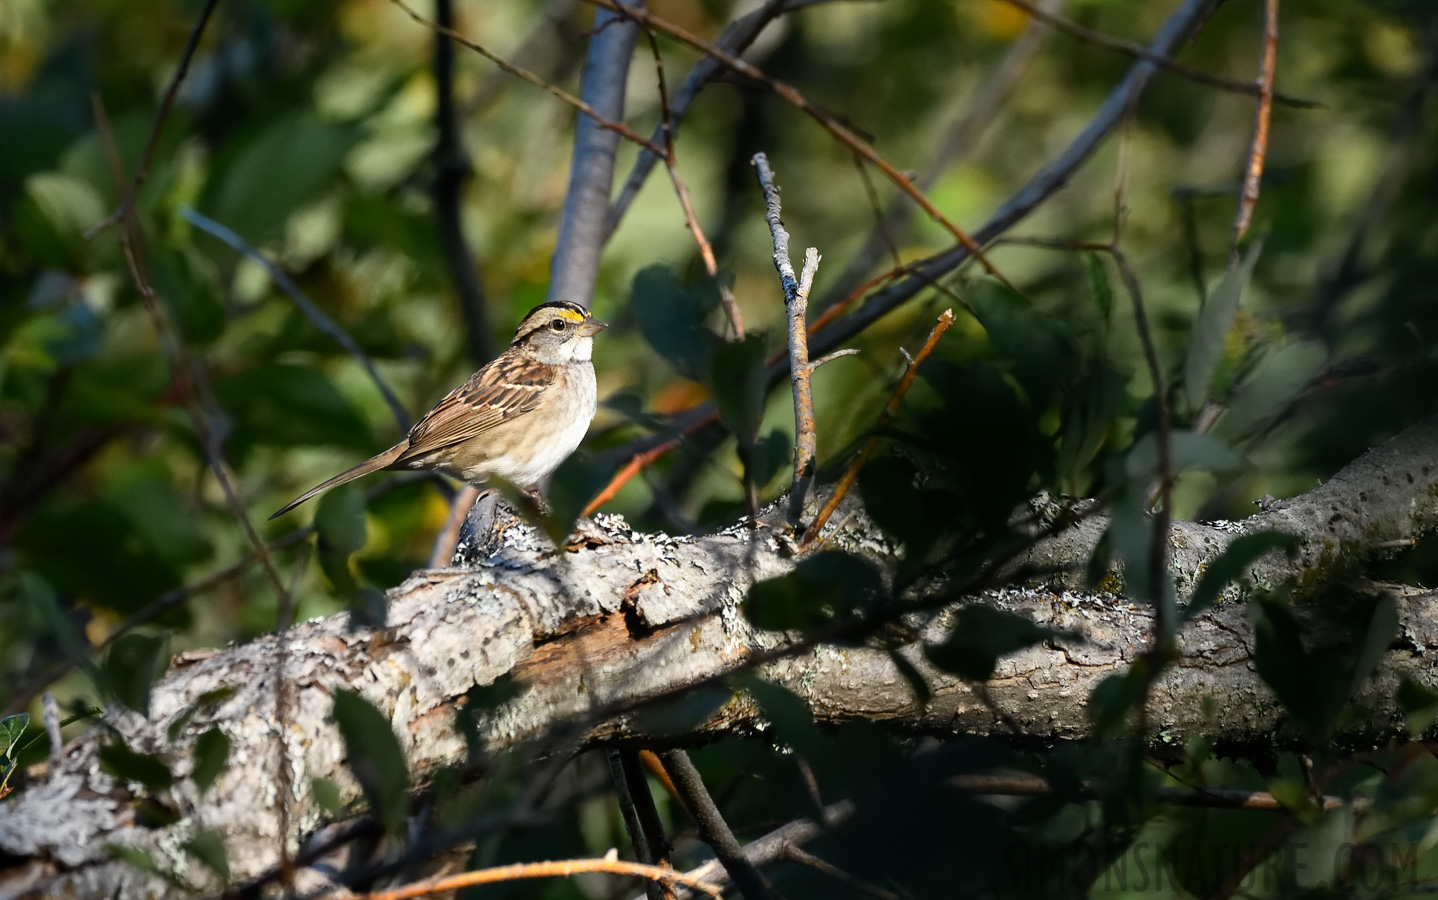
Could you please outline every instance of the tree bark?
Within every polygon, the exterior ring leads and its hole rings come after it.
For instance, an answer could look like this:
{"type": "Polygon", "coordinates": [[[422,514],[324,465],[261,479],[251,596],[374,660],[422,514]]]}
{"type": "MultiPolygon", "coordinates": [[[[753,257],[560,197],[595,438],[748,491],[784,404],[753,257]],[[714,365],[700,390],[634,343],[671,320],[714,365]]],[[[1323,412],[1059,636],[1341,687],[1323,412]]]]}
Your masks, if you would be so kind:
{"type": "MultiPolygon", "coordinates": [[[[289,766],[293,788],[286,841],[292,855],[326,820],[308,788],[315,778],[334,780],[347,801],[360,796],[330,711],[336,690],[355,690],[387,714],[406,751],[413,782],[466,759],[466,744],[452,721],[468,690],[508,676],[524,685],[517,698],[479,718],[479,735],[490,753],[562,735],[551,754],[618,740],[674,745],[763,732],[759,707],[718,679],[745,666],[802,697],[820,723],[864,719],[915,732],[1005,734],[1017,726],[1020,740],[1050,742],[1087,734],[1085,700],[1098,681],[1124,668],[1148,646],[1151,613],[1115,591],[1084,591],[1080,579],[1105,522],[1097,515],[1038,541],[1011,568],[1011,583],[908,617],[910,642],[901,647],[805,645],[801,635],[755,631],[738,609],[750,584],[792,569],[787,543],[770,527],[739,526],[702,538],[633,533],[619,516],[600,515],[578,549],[557,551],[527,525],[508,528],[492,554],[463,566],[417,573],[390,593],[386,628],[356,627],[342,614],[175,664],[153,690],[149,718],[112,706],[99,726],[65,746],[60,764],[0,806],[0,895],[162,896],[174,887],[113,857],[106,844],[143,849],[162,867],[199,886],[218,887],[212,876],[177,848],[202,828],[224,838],[234,883],[253,879],[279,861],[277,764],[289,766]],[[992,604],[1080,636],[1006,656],[984,692],[927,664],[922,646],[945,637],[958,607],[975,601],[992,604]],[[134,751],[157,754],[177,779],[159,798],[179,814],[175,823],[154,828],[138,824],[135,805],[147,792],[101,772],[98,751],[117,734],[134,751]],[[675,731],[674,720],[634,713],[706,682],[723,692],[704,721],[675,731]],[[232,745],[227,769],[203,797],[190,778],[196,737],[215,726],[232,745]],[[287,655],[283,676],[293,685],[287,722],[274,721],[276,660],[282,643],[287,655]],[[926,679],[932,698],[922,704],[891,659],[901,653],[926,679]]],[[[1277,528],[1300,538],[1297,555],[1270,554],[1250,570],[1258,585],[1293,580],[1305,599],[1360,574],[1363,563],[1438,524],[1438,422],[1426,422],[1371,451],[1319,488],[1239,523],[1174,523],[1171,568],[1183,599],[1204,567],[1239,535],[1277,528]]],[[[1199,732],[1223,741],[1269,741],[1285,732],[1283,712],[1254,670],[1252,630],[1236,587],[1229,598],[1191,623],[1178,637],[1179,658],[1156,683],[1149,716],[1154,742],[1179,742],[1199,732]]],[[[1395,595],[1403,628],[1373,678],[1359,690],[1347,738],[1379,741],[1402,725],[1392,695],[1402,676],[1438,688],[1430,654],[1438,649],[1438,595],[1421,589],[1368,585],[1395,595]]],[[[858,514],[828,544],[883,560],[894,551],[858,514]]]]}

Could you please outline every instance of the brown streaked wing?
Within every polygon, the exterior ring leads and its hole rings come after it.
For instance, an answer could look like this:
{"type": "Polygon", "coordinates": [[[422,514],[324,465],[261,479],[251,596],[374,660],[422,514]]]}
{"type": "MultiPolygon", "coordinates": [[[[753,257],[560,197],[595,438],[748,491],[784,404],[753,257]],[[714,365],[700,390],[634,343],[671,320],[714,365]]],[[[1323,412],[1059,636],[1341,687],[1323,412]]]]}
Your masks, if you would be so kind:
{"type": "Polygon", "coordinates": [[[528,359],[502,356],[477,372],[463,385],[447,396],[410,431],[410,445],[399,463],[470,439],[538,408],[543,391],[553,378],[551,367],[528,359]]]}

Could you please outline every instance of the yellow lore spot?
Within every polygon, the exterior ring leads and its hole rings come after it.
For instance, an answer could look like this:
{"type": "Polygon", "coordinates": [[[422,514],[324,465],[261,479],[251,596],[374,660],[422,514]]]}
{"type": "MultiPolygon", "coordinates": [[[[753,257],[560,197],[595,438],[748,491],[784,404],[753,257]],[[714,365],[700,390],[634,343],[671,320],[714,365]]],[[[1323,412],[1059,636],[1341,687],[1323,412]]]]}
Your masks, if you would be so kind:
{"type": "Polygon", "coordinates": [[[559,316],[574,322],[583,322],[585,317],[582,313],[568,309],[561,309],[557,311],[559,316]]]}

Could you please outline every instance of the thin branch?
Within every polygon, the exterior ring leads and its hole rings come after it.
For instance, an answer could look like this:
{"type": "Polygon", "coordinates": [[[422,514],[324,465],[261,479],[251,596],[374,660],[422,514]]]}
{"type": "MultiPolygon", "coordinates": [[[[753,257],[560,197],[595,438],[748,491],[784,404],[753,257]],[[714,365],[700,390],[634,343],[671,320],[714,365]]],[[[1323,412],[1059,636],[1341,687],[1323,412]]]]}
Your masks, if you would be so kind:
{"type": "Polygon", "coordinates": [[[1177,620],[1174,597],[1168,586],[1169,537],[1172,515],[1173,462],[1172,457],[1172,424],[1165,386],[1138,280],[1122,251],[1113,245],[1110,252],[1132,301],[1136,326],[1153,387],[1158,423],[1158,478],[1160,502],[1153,517],[1148,573],[1150,601],[1155,609],[1152,645],[1144,663],[1140,698],[1137,705],[1139,721],[1138,740],[1143,741],[1147,731],[1147,710],[1150,693],[1163,668],[1175,653],[1177,620]]]}
{"type": "Polygon", "coordinates": [[[921,206],[931,219],[942,227],[985,268],[988,273],[1005,284],[1011,286],[999,270],[989,261],[973,238],[953,223],[916,187],[911,179],[890,164],[865,140],[831,114],[820,108],[794,87],[776,79],[723,49],[692,34],[683,28],[646,11],[621,5],[617,0],[585,0],[591,4],[629,18],[647,27],[661,32],[711,57],[730,70],[758,82],[817,122],[836,139],[879,169],[885,176],[921,206]]]}
{"type": "Polygon", "coordinates": [[[346,892],[332,896],[331,900],[343,897],[349,900],[404,900],[481,885],[535,878],[566,877],[583,873],[600,873],[639,876],[659,883],[680,883],[715,897],[720,896],[720,888],[710,883],[670,869],[628,862],[608,857],[601,859],[583,859],[514,864],[431,879],[394,889],[361,894],[346,892]]]}
{"type": "Polygon", "coordinates": [[[709,794],[697,769],[683,750],[671,750],[659,754],[661,759],[686,807],[694,818],[700,838],[714,850],[717,859],[746,900],[768,900],[774,896],[756,866],[750,861],[709,794]]]}
{"type": "Polygon", "coordinates": [[[883,889],[864,881],[841,869],[795,846],[789,845],[783,849],[783,857],[812,869],[848,887],[851,891],[884,900],[903,900],[901,895],[883,889]]]}
{"type": "MultiPolygon", "coordinates": [[[[1002,0],[1080,40],[1115,51],[1155,65],[1181,77],[1229,92],[1255,96],[1261,96],[1261,86],[1232,79],[1187,66],[1136,42],[1110,36],[1087,28],[1068,19],[1050,12],[1030,0],[1002,0]]],[[[1275,93],[1272,98],[1286,106],[1304,109],[1321,108],[1324,103],[1275,93]]]]}
{"type": "Polygon", "coordinates": [[[179,208],[180,216],[193,225],[225,243],[263,268],[277,287],[289,296],[300,310],[313,325],[333,339],[362,366],[384,398],[402,434],[410,431],[411,421],[402,403],[380,374],[372,358],[368,356],[351,335],[325,314],[302,290],[280,266],[230,228],[187,206],[179,208]]]}
{"type": "Polygon", "coordinates": [[[955,316],[949,308],[941,314],[919,351],[910,358],[905,371],[884,409],[872,433],[862,446],[859,453],[852,462],[804,535],[801,546],[807,547],[817,540],[824,527],[852,487],[859,473],[877,447],[883,431],[893,420],[916,376],[918,369],[932,352],[939,340],[952,324],[955,316]]]}
{"type": "MultiPolygon", "coordinates": [[[[1062,153],[1049,162],[1005,202],[973,236],[982,244],[989,244],[1028,215],[1037,206],[1068,183],[1074,172],[1084,163],[1147,87],[1157,70],[1157,63],[1145,58],[1136,63],[1109,95],[1091,120],[1062,153]]],[[[814,350],[821,353],[836,348],[930,285],[936,279],[958,267],[970,257],[967,248],[955,247],[912,264],[910,272],[901,280],[869,296],[858,309],[815,336],[814,350]]],[[[1166,58],[1205,18],[1217,0],[1185,0],[1165,21],[1149,45],[1148,54],[1166,58]]]]}
{"type": "MultiPolygon", "coordinates": [[[[1254,810],[1283,810],[1289,808],[1270,792],[1170,785],[1157,788],[1156,799],[1162,804],[1178,806],[1254,810]]],[[[984,796],[1047,796],[1055,793],[1049,781],[1037,775],[1006,774],[1002,775],[963,775],[949,780],[946,784],[965,794],[984,796]]],[[[1323,812],[1349,806],[1361,806],[1361,801],[1348,801],[1336,796],[1322,796],[1319,801],[1323,812]]],[[[1084,781],[1077,786],[1083,796],[1101,796],[1100,786],[1096,782],[1084,781]]]]}
{"type": "MultiPolygon", "coordinates": [[[[1053,30],[1041,20],[1033,19],[982,83],[975,88],[962,115],[947,128],[933,155],[914,182],[920,190],[928,192],[954,162],[972,150],[1004,107],[1020,79],[1053,30]]],[[[862,247],[850,257],[847,267],[816,305],[821,312],[814,325],[825,323],[838,314],[840,310],[878,282],[871,280],[859,284],[888,248],[889,238],[906,233],[915,213],[915,207],[905,196],[893,199],[869,233],[862,247]]],[[[1062,0],[1042,0],[1044,9],[1055,11],[1061,7],[1062,0]]]]}
{"type": "Polygon", "coordinates": [[[150,167],[166,122],[211,16],[219,0],[206,0],[190,32],[175,69],[163,95],[135,173],[127,188],[123,191],[119,208],[84,234],[87,239],[92,238],[110,227],[123,221],[134,214],[138,192],[148,178],[150,167]]]}
{"type": "MultiPolygon", "coordinates": [[[[712,57],[704,56],[695,62],[672,101],[664,103],[664,117],[651,135],[651,143],[659,144],[664,129],[674,132],[683,120],[688,110],[703,88],[724,70],[712,57]]],[[[728,25],[715,42],[715,46],[737,55],[743,52],[782,11],[784,0],[768,0],[761,8],[750,12],[728,25]]],[[[657,162],[664,159],[663,154],[656,154],[646,148],[639,153],[627,179],[610,209],[608,226],[611,235],[617,227],[657,162]]]]}
{"type": "MultiPolygon", "coordinates": [[[[638,861],[668,869],[673,869],[669,857],[671,848],[648,787],[647,780],[639,760],[639,751],[624,749],[611,749],[605,752],[611,769],[611,775],[626,828],[630,834],[638,861]]],[[[674,900],[673,886],[657,882],[651,882],[645,886],[649,900],[674,900]]]]}
{"type": "MultiPolygon", "coordinates": [[[[636,859],[643,864],[652,866],[655,862],[655,856],[648,839],[648,834],[640,821],[633,790],[630,786],[620,749],[610,748],[605,751],[605,757],[609,767],[616,798],[622,821],[634,848],[636,859]]],[[[663,900],[658,884],[651,882],[645,886],[648,900],[663,900]]]]}
{"type": "Polygon", "coordinates": [[[402,0],[389,0],[416,23],[446,36],[486,58],[502,70],[540,88],[581,113],[601,129],[612,131],[662,157],[664,152],[658,145],[644,138],[623,123],[609,118],[585,101],[567,92],[532,72],[512,64],[454,29],[442,27],[422,16],[402,0]]]}
{"type": "MultiPolygon", "coordinates": [[[[130,274],[161,345],[174,384],[177,388],[209,466],[220,486],[228,507],[241,526],[277,596],[284,594],[285,586],[235,489],[220,452],[216,437],[200,406],[194,379],[203,376],[203,370],[191,371],[186,350],[173,330],[149,278],[142,233],[133,202],[121,205],[120,243],[130,274]]],[[[95,117],[108,162],[117,185],[124,182],[122,163],[106,111],[98,95],[92,95],[95,117]]],[[[198,39],[198,23],[189,48],[198,39]]],[[[158,133],[158,123],[151,136],[158,133]]]]}
{"type": "Polygon", "coordinates": [[[1254,130],[1243,185],[1242,195],[1235,219],[1229,257],[1228,269],[1235,269],[1240,261],[1239,245],[1249,228],[1259,195],[1261,178],[1263,173],[1268,145],[1272,105],[1274,100],[1274,83],[1278,37],[1278,16],[1279,0],[1265,0],[1263,45],[1254,130]]]}
{"type": "MultiPolygon", "coordinates": [[[[587,307],[591,305],[603,248],[608,235],[609,206],[619,135],[591,118],[581,117],[576,125],[570,174],[555,250],[552,256],[547,300],[566,300],[587,307]]],[[[628,5],[620,5],[617,11],[597,12],[581,81],[581,96],[607,121],[622,122],[628,70],[640,29],[624,15],[628,5]]],[[[623,0],[627,4],[642,5],[643,0],[623,0]]]]}
{"type": "MultiPolygon", "coordinates": [[[[1002,205],[976,233],[977,240],[991,244],[1071,180],[1074,172],[1086,161],[1151,82],[1158,65],[1140,59],[1110,93],[1092,119],[1061,153],[1048,163],[1002,205]]],[[[873,278],[840,303],[828,307],[811,328],[811,350],[821,354],[835,349],[969,259],[967,248],[955,247],[873,278]],[[857,311],[840,318],[839,310],[867,292],[870,287],[888,282],[887,286],[867,296],[857,311]]],[[[1165,21],[1148,46],[1148,53],[1159,56],[1170,54],[1205,18],[1217,0],[1186,0],[1165,21]]],[[[606,503],[625,481],[681,442],[677,439],[650,437],[640,439],[620,451],[634,455],[600,496],[606,503]]],[[[712,401],[681,414],[675,428],[690,437],[711,428],[718,420],[712,401]]],[[[775,381],[785,374],[781,364],[769,373],[775,381]]]]}
{"type": "Polygon", "coordinates": [[[666,78],[662,60],[656,40],[652,32],[645,31],[645,36],[648,41],[655,65],[657,83],[661,101],[662,119],[661,127],[666,155],[663,161],[679,200],[686,223],[698,247],[706,272],[717,286],[725,313],[736,338],[741,341],[745,335],[744,321],[731,288],[719,279],[717,263],[711,244],[705,235],[694,212],[688,189],[678,174],[673,138],[674,130],[670,117],[666,78]]]}
{"type": "MultiPolygon", "coordinates": [[[[806,818],[790,822],[745,845],[742,849],[743,857],[757,868],[784,858],[787,848],[806,844],[821,836],[826,830],[835,828],[852,818],[855,808],[853,802],[845,800],[824,807],[821,822],[806,818]]],[[[722,887],[729,881],[729,874],[717,858],[688,871],[687,876],[704,880],[722,887]]]]}
{"type": "MultiPolygon", "coordinates": [[[[449,38],[442,32],[435,32],[433,51],[433,75],[436,87],[435,117],[437,136],[432,156],[436,171],[432,192],[434,216],[441,249],[451,275],[466,333],[466,343],[472,363],[482,365],[495,357],[496,349],[489,320],[485,293],[476,262],[465,236],[461,209],[464,185],[473,171],[460,134],[454,94],[454,48],[449,38]]],[[[446,29],[454,26],[453,0],[436,0],[435,12],[436,24],[446,29]]]]}

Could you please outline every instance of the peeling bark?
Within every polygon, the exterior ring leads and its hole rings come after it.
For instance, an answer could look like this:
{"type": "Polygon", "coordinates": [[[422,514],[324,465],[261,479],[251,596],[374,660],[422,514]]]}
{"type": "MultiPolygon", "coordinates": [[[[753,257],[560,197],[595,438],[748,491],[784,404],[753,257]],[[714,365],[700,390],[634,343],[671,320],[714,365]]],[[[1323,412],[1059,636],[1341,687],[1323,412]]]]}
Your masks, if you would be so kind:
{"type": "MultiPolygon", "coordinates": [[[[281,634],[178,662],[154,688],[149,719],[114,707],[100,726],[67,745],[59,766],[0,806],[0,898],[29,895],[159,897],[174,887],[110,856],[105,844],[139,848],[194,885],[217,888],[212,876],[179,849],[200,828],[223,836],[236,884],[258,876],[279,861],[278,747],[292,775],[290,853],[325,822],[308,789],[317,777],[335,780],[347,800],[359,796],[330,713],[335,690],[356,690],[390,716],[417,779],[467,757],[452,718],[468,689],[509,675],[523,682],[522,694],[479,720],[480,736],[491,753],[574,728],[568,749],[619,739],[672,744],[760,732],[766,726],[752,700],[735,693],[699,724],[674,734],[637,706],[727,674],[763,656],[757,673],[803,697],[821,723],[865,719],[920,733],[1002,733],[1015,722],[1026,740],[1052,741],[1085,735],[1087,694],[1102,678],[1122,670],[1147,646],[1151,614],[1117,592],[1085,592],[1077,585],[1104,523],[1096,516],[1036,543],[1012,571],[1046,571],[1041,582],[1017,583],[910,617],[911,643],[896,649],[926,678],[933,698],[921,706],[884,647],[817,646],[772,659],[801,636],[754,631],[737,608],[749,585],[792,568],[788,546],[766,527],[736,527],[710,536],[679,538],[633,532],[618,516],[598,516],[579,550],[556,552],[527,525],[505,529],[497,552],[453,568],[419,572],[391,592],[385,628],[352,627],[345,615],[310,621],[281,634]],[[945,637],[956,609],[966,602],[987,602],[1083,637],[1039,647],[1003,659],[986,692],[1005,722],[964,683],[929,666],[922,645],[945,637]],[[164,758],[178,780],[161,798],[180,815],[174,825],[148,829],[135,820],[142,787],[120,783],[99,770],[99,748],[117,733],[130,748],[164,758]],[[233,744],[228,769],[203,797],[190,779],[195,738],[211,727],[221,728],[233,744]],[[276,658],[282,643],[288,655],[284,676],[294,685],[290,721],[274,721],[276,658]],[[204,705],[199,699],[227,687],[232,695],[204,705]],[[166,732],[187,716],[175,741],[166,732]]],[[[1428,422],[1371,451],[1317,489],[1240,523],[1174,523],[1172,569],[1183,597],[1206,565],[1240,534],[1278,528],[1301,538],[1296,557],[1273,554],[1253,566],[1252,580],[1273,585],[1292,577],[1305,598],[1360,572],[1362,564],[1398,540],[1418,537],[1438,523],[1438,422],[1428,422]]],[[[1178,638],[1179,659],[1156,684],[1149,719],[1157,740],[1180,743],[1197,732],[1233,741],[1269,741],[1285,729],[1282,712],[1253,669],[1247,611],[1233,596],[1189,625],[1178,638]]],[[[1438,687],[1433,667],[1438,631],[1434,592],[1394,586],[1403,633],[1359,695],[1352,735],[1377,740],[1399,726],[1392,690],[1403,676],[1438,687]]],[[[857,514],[828,544],[882,559],[893,551],[857,514]]]]}

